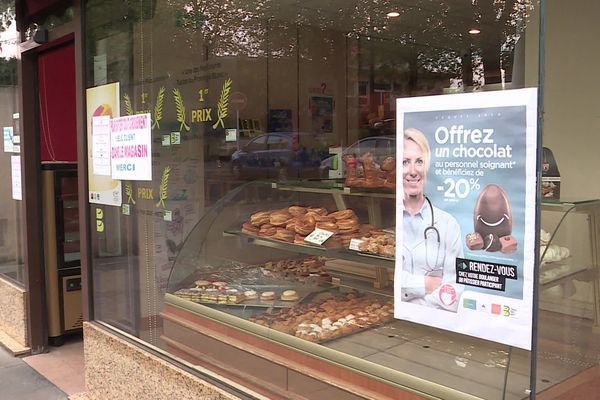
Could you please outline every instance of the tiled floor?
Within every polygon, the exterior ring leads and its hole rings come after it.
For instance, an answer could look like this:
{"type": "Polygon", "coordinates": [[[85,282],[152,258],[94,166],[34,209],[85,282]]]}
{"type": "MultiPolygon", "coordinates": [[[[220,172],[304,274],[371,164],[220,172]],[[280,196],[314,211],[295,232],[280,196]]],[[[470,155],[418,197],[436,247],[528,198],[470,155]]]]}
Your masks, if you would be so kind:
{"type": "Polygon", "coordinates": [[[41,374],[68,395],[85,392],[84,367],[84,356],[82,335],[66,337],[65,344],[59,347],[50,347],[48,353],[29,356],[23,359],[26,363],[41,374]]]}

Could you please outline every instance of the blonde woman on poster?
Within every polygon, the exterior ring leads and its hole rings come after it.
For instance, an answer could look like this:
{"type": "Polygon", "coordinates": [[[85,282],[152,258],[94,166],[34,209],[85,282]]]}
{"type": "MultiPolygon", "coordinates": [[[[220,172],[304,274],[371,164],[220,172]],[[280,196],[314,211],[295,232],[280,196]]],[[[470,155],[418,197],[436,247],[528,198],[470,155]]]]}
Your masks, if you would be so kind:
{"type": "Polygon", "coordinates": [[[401,275],[401,301],[456,312],[463,285],[456,284],[456,257],[463,257],[463,246],[460,226],[452,215],[434,206],[426,196],[424,191],[431,158],[431,151],[427,138],[420,130],[409,128],[404,131],[403,166],[403,246],[402,251],[403,269],[401,275]]]}

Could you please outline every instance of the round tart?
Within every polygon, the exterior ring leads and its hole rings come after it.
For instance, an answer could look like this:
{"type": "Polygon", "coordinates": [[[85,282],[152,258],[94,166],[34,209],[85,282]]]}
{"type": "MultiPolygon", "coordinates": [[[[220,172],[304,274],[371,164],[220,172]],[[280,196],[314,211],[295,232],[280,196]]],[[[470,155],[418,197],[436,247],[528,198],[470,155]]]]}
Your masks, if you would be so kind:
{"type": "Polygon", "coordinates": [[[253,300],[258,299],[258,293],[254,290],[248,290],[243,293],[246,300],[253,300]]]}
{"type": "Polygon", "coordinates": [[[298,293],[294,290],[285,290],[281,295],[281,300],[284,301],[296,301],[300,298],[299,297],[298,293]]]}
{"type": "Polygon", "coordinates": [[[194,282],[197,288],[202,288],[206,287],[210,285],[210,282],[206,280],[197,280],[194,282]]]}
{"type": "Polygon", "coordinates": [[[275,292],[271,291],[267,291],[260,294],[260,300],[266,301],[275,299],[275,292]]]}

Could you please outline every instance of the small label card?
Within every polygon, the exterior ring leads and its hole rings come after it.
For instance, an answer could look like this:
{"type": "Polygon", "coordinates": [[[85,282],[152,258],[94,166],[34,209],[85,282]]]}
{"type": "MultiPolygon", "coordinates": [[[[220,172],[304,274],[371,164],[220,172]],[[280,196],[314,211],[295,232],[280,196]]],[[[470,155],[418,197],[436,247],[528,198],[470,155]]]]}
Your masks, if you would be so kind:
{"type": "Polygon", "coordinates": [[[305,238],[304,241],[314,244],[321,245],[334,234],[333,232],[318,228],[317,228],[305,238]]]}
{"type": "Polygon", "coordinates": [[[360,251],[359,246],[363,241],[359,239],[354,238],[350,240],[349,249],[351,249],[349,250],[360,251]]]}

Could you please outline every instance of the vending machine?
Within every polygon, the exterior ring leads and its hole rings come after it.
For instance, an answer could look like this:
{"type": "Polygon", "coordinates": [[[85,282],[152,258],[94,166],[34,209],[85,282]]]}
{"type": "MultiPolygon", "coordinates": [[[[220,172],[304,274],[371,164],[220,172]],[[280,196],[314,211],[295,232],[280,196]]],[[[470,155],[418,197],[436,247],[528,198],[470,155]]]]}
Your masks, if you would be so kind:
{"type": "Polygon", "coordinates": [[[49,343],[54,346],[63,344],[65,334],[81,331],[82,325],[81,281],[78,199],[77,170],[76,163],[42,163],[44,258],[46,285],[46,297],[48,317],[48,329],[49,343]]]}

